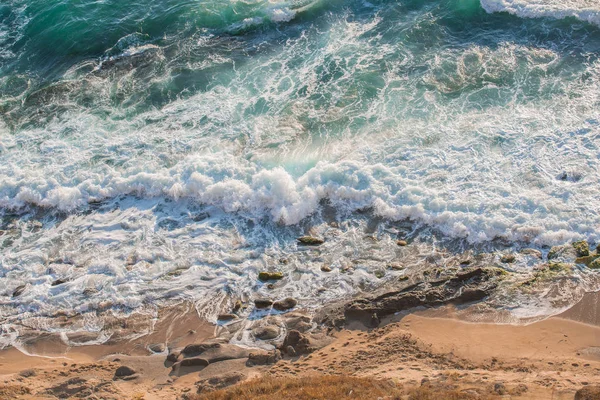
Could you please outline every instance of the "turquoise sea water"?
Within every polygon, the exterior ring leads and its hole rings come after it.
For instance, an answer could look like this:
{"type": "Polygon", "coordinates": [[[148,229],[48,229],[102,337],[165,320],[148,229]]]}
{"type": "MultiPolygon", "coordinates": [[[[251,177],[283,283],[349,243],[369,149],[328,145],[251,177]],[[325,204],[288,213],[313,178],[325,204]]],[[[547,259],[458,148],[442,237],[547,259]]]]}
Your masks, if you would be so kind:
{"type": "MultiPolygon", "coordinates": [[[[241,1],[143,1],[6,0],[0,4],[0,284],[0,311],[3,337],[13,340],[15,317],[46,317],[63,309],[92,314],[103,301],[129,313],[171,299],[192,299],[212,319],[227,293],[252,295],[266,289],[255,283],[261,269],[281,269],[290,275],[275,290],[280,294],[293,294],[310,307],[383,281],[372,274],[372,265],[396,258],[395,239],[438,240],[458,246],[544,247],[579,239],[600,242],[600,5],[590,0],[241,1]],[[318,251],[299,251],[293,238],[306,233],[324,236],[328,243],[318,251]],[[352,275],[321,274],[319,264],[341,265],[356,259],[368,260],[352,275]],[[365,231],[378,237],[376,248],[363,243],[365,231]],[[15,287],[27,285],[21,297],[12,298],[15,287]],[[67,283],[52,286],[59,278],[67,283]]],[[[102,323],[94,320],[84,329],[101,329],[102,323]]]]}

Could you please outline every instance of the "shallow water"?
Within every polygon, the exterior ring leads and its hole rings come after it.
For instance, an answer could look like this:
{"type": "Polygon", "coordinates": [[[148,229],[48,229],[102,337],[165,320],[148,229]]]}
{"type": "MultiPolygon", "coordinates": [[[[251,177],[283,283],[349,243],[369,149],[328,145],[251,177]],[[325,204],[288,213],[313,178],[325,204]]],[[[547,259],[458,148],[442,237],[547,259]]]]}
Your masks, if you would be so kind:
{"type": "MultiPolygon", "coordinates": [[[[0,203],[1,210],[0,307],[4,333],[15,329],[13,322],[24,317],[36,318],[67,310],[90,315],[88,329],[103,329],[94,312],[105,303],[124,313],[170,301],[193,300],[207,317],[213,319],[229,295],[253,297],[256,293],[297,296],[305,306],[316,306],[403,274],[395,271],[382,278],[374,274],[383,263],[411,257],[394,244],[398,237],[424,244],[414,260],[442,245],[452,250],[539,247],[585,238],[593,243],[600,241],[600,111],[600,6],[594,1],[517,0],[357,1],[83,1],[9,0],[0,5],[0,203]],[[271,292],[255,278],[263,269],[281,269],[287,276],[271,292]],[[306,233],[324,236],[328,242],[318,249],[299,249],[294,238],[306,233]],[[320,265],[344,266],[357,265],[352,274],[320,272],[320,265]],[[14,289],[26,283],[22,296],[12,299],[14,289]],[[58,278],[68,282],[53,286],[58,278]]],[[[522,301],[525,315],[548,312],[548,305],[522,301]]],[[[583,273],[581,289],[597,288],[583,273]]]]}

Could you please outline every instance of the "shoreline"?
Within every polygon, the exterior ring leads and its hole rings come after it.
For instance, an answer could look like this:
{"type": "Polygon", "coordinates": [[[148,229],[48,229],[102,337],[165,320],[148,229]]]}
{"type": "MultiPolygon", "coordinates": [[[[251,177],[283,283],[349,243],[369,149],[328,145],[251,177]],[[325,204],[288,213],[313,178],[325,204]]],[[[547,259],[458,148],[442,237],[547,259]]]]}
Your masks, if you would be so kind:
{"type": "MultiPolygon", "coordinates": [[[[200,319],[194,309],[184,306],[163,315],[152,334],[135,340],[107,344],[66,348],[58,355],[55,341],[40,337],[34,347],[47,357],[27,356],[15,348],[0,350],[0,398],[29,399],[86,398],[92,394],[107,399],[195,399],[222,387],[262,378],[275,379],[317,378],[321,376],[342,376],[390,381],[400,390],[410,391],[423,386],[450,388],[493,398],[501,398],[501,392],[517,399],[572,399],[575,392],[583,387],[600,385],[600,325],[582,322],[582,315],[596,315],[590,308],[600,293],[596,292],[588,295],[568,311],[544,320],[521,325],[472,322],[460,317],[479,303],[458,307],[451,304],[434,308],[410,309],[381,319],[378,327],[370,327],[358,320],[348,320],[345,327],[307,329],[300,335],[309,345],[294,355],[286,351],[253,349],[232,345],[231,334],[224,326],[216,326],[200,319]],[[173,361],[196,360],[202,357],[208,358],[206,348],[200,355],[182,354],[194,344],[216,349],[208,366],[191,361],[175,369],[173,361]],[[124,365],[135,371],[131,376],[115,377],[115,371],[124,365]]],[[[308,318],[308,313],[298,310],[277,317],[297,327],[308,318]]]]}

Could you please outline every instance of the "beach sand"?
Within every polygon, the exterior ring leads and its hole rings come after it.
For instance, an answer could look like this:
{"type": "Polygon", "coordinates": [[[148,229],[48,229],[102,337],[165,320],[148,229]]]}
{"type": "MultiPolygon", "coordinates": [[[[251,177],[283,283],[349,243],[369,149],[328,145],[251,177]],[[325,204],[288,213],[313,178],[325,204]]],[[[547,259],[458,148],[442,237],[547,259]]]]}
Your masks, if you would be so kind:
{"type": "Polygon", "coordinates": [[[600,384],[600,330],[596,308],[598,293],[588,295],[572,308],[560,315],[526,325],[474,323],[458,319],[452,307],[416,311],[393,316],[383,321],[379,328],[369,329],[355,322],[345,329],[329,331],[331,342],[311,354],[292,358],[288,356],[273,365],[247,366],[247,356],[213,363],[206,367],[189,367],[174,371],[166,359],[167,351],[152,355],[148,348],[158,344],[165,344],[170,348],[180,348],[191,343],[202,343],[218,334],[219,328],[201,320],[190,306],[182,306],[163,313],[152,334],[135,340],[91,346],[67,347],[55,338],[45,336],[29,344],[26,350],[39,356],[26,355],[14,348],[0,351],[0,399],[86,398],[145,399],[168,399],[183,398],[197,391],[198,383],[209,379],[237,375],[240,381],[261,377],[302,377],[320,375],[340,375],[392,380],[405,389],[425,384],[446,385],[479,394],[511,396],[503,398],[544,399],[573,399],[574,393],[583,386],[600,384]],[[124,364],[136,371],[131,379],[114,379],[115,371],[124,364]]]}

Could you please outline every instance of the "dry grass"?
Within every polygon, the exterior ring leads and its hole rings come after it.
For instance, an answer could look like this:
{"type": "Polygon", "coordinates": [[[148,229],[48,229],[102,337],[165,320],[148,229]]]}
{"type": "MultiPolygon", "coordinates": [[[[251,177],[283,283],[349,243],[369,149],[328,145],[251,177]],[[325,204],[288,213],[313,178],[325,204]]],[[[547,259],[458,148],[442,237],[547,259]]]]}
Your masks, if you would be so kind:
{"type": "Polygon", "coordinates": [[[280,378],[276,379],[264,378],[253,380],[225,389],[193,397],[192,400],[270,400],[274,399],[281,400],[306,400],[325,399],[330,400],[353,399],[376,399],[380,397],[391,399],[400,399],[401,392],[393,382],[362,378],[323,376],[316,376],[294,379],[280,378]]]}
{"type": "Polygon", "coordinates": [[[262,378],[248,381],[235,386],[205,394],[200,394],[190,397],[190,400],[308,400],[324,399],[331,400],[362,399],[411,400],[465,400],[478,399],[482,400],[497,398],[492,396],[489,397],[467,393],[452,389],[447,389],[440,387],[425,386],[405,391],[400,387],[396,386],[392,381],[367,378],[324,376],[315,376],[300,378],[262,378]]]}

